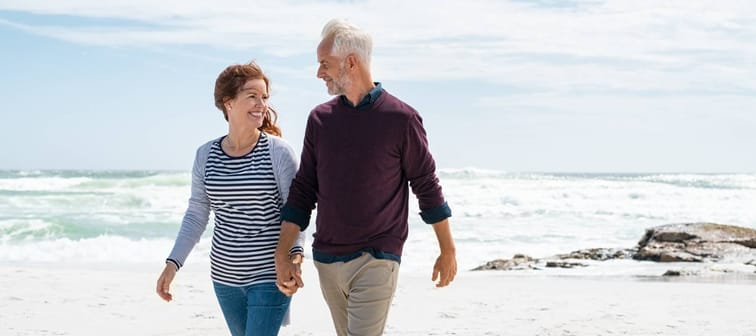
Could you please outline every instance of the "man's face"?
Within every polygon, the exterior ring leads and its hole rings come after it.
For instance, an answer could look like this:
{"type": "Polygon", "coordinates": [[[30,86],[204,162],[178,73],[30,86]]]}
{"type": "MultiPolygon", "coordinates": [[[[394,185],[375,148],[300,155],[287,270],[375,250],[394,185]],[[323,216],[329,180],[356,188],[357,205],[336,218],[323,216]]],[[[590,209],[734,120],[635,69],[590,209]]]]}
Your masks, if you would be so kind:
{"type": "Polygon", "coordinates": [[[345,57],[342,58],[332,54],[333,40],[331,38],[321,41],[317,49],[317,55],[319,66],[317,73],[317,77],[324,80],[328,90],[328,93],[332,95],[345,95],[348,88],[351,84],[351,81],[347,74],[344,63],[345,57]]]}

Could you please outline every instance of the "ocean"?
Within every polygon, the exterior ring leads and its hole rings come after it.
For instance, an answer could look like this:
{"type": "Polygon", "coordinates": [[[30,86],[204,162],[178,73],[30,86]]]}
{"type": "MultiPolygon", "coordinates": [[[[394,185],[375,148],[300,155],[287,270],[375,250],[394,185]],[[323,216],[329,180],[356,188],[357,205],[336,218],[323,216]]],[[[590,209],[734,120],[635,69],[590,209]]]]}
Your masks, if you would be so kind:
{"type": "MultiPolygon", "coordinates": [[[[668,223],[712,222],[756,228],[756,174],[604,174],[512,173],[474,169],[445,169],[438,172],[442,187],[454,214],[451,219],[460,271],[468,270],[493,259],[508,258],[517,253],[540,257],[587,248],[629,248],[635,246],[647,228],[668,223]]],[[[0,263],[39,263],[116,264],[147,263],[162,264],[171,248],[189,198],[190,172],[170,171],[0,171],[0,263]]],[[[402,272],[430,272],[438,250],[433,229],[420,220],[416,200],[410,197],[410,233],[403,256],[402,272]]],[[[187,263],[208,262],[212,217],[203,239],[191,254],[187,263]]],[[[312,234],[313,224],[307,231],[312,234]]]]}

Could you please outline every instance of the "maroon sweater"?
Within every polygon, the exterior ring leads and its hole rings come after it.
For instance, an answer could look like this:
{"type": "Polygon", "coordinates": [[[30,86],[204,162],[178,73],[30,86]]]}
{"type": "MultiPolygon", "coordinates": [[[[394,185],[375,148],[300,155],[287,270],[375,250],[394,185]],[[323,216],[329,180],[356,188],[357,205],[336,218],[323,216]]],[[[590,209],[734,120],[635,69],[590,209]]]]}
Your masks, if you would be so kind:
{"type": "Polygon", "coordinates": [[[345,103],[340,96],[316,107],[309,115],[299,169],[292,183],[287,202],[282,211],[282,219],[296,223],[304,230],[308,227],[311,212],[317,203],[316,231],[313,244],[316,261],[321,256],[346,256],[363,250],[383,252],[399,257],[408,234],[408,196],[410,187],[418,199],[423,220],[431,225],[452,215],[444,199],[435,170],[435,164],[429,149],[421,118],[415,109],[378,87],[372,93],[378,97],[374,102],[360,105],[356,108],[345,103]]]}

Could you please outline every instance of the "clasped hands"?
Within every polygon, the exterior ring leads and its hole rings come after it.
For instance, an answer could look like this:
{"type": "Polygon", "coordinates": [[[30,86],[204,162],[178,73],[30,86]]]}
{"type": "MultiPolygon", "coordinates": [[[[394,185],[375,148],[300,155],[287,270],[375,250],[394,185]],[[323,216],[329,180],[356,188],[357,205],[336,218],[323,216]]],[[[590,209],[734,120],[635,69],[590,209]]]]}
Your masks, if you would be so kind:
{"type": "Polygon", "coordinates": [[[295,254],[283,256],[278,254],[275,256],[276,284],[279,290],[284,294],[291,297],[300,288],[304,286],[302,279],[301,265],[304,258],[302,254],[295,254]]]}

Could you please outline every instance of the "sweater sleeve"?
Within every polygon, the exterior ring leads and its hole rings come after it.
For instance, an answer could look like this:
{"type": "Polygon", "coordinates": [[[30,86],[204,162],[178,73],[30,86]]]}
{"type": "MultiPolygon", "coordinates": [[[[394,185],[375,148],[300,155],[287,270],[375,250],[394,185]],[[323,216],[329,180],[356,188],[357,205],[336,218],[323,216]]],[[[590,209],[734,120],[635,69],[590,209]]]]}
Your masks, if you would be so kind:
{"type": "Polygon", "coordinates": [[[419,114],[415,113],[408,120],[402,156],[402,168],[410,184],[411,189],[418,199],[421,217],[425,223],[434,224],[451,216],[451,211],[443,196],[441,186],[435,172],[436,168],[434,160],[430,152],[425,130],[422,123],[422,119],[419,114]]]}
{"type": "MultiPolygon", "coordinates": [[[[284,202],[288,197],[292,180],[297,172],[298,166],[296,155],[292,147],[283,139],[271,136],[275,145],[272,147],[273,151],[271,154],[274,164],[274,170],[281,198],[284,202]]],[[[304,254],[304,248],[306,241],[306,235],[304,231],[300,231],[298,237],[289,251],[290,254],[300,253],[304,254]]]]}
{"type": "Polygon", "coordinates": [[[282,220],[295,223],[300,226],[300,231],[304,231],[308,227],[310,220],[312,211],[315,207],[317,200],[318,181],[316,167],[316,151],[314,114],[311,113],[307,123],[304,140],[299,169],[293,179],[286,203],[282,209],[281,214],[282,220]]]}
{"type": "Polygon", "coordinates": [[[177,269],[182,267],[191,251],[200,239],[205,230],[208,223],[210,210],[210,204],[205,190],[204,177],[205,164],[209,153],[210,146],[212,141],[198,148],[196,155],[192,172],[191,193],[188,206],[183,218],[179,232],[175,241],[174,246],[167,260],[175,264],[177,269]]]}

